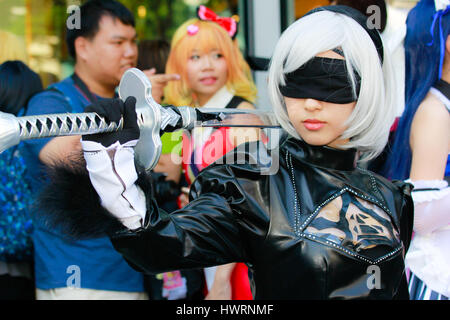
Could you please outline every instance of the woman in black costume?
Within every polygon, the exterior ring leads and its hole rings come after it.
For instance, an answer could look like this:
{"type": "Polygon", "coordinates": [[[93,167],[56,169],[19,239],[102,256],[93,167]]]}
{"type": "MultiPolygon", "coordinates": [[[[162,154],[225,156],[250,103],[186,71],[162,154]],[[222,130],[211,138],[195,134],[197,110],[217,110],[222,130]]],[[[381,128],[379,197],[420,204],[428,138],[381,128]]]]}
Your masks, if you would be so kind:
{"type": "Polygon", "coordinates": [[[80,187],[76,194],[47,196],[43,204],[52,204],[62,225],[75,237],[107,231],[114,246],[135,269],[149,274],[184,268],[196,268],[243,261],[252,269],[255,299],[408,299],[404,274],[404,255],[410,243],[413,213],[409,184],[391,182],[356,166],[358,162],[367,161],[381,152],[388,139],[389,128],[395,116],[395,110],[392,105],[393,85],[389,57],[385,56],[379,32],[366,28],[366,18],[356,10],[343,6],[331,6],[316,9],[294,23],[282,34],[273,56],[269,73],[269,92],[275,112],[286,133],[278,149],[267,151],[262,143],[254,142],[237,148],[230,154],[246,163],[230,163],[230,159],[210,166],[199,175],[190,190],[190,202],[186,207],[169,214],[158,208],[152,196],[150,177],[137,173],[134,163],[134,147],[139,137],[133,98],[103,102],[89,108],[110,121],[117,121],[122,115],[125,121],[124,130],[118,133],[83,136],[82,141],[89,177],[83,180],[95,188],[99,197],[82,195],[92,189],[80,187]],[[63,209],[66,202],[78,202],[81,196],[83,209],[91,214],[86,218],[73,214],[77,222],[63,209]]]}

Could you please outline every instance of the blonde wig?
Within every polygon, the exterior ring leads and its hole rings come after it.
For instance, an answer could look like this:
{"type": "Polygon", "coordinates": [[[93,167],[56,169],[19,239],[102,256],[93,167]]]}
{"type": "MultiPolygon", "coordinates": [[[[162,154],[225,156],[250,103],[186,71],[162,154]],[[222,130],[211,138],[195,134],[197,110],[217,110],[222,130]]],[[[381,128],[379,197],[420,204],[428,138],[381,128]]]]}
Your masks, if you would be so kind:
{"type": "Polygon", "coordinates": [[[23,62],[27,65],[28,59],[25,42],[22,38],[4,30],[0,30],[0,64],[6,61],[11,60],[18,60],[23,62]]]}
{"type": "Polygon", "coordinates": [[[208,21],[202,21],[196,18],[187,21],[177,29],[173,37],[171,45],[171,50],[166,67],[166,73],[178,73],[181,77],[181,81],[170,81],[165,89],[165,102],[177,106],[194,106],[195,102],[187,81],[186,64],[193,50],[197,50],[201,53],[207,53],[214,49],[218,49],[222,54],[227,62],[228,78],[226,83],[227,89],[237,96],[239,96],[251,102],[255,102],[257,90],[252,78],[250,68],[244,59],[240,51],[236,40],[233,41],[226,31],[216,23],[208,21]],[[194,34],[188,34],[188,27],[192,25],[198,26],[198,31],[194,34]]]}

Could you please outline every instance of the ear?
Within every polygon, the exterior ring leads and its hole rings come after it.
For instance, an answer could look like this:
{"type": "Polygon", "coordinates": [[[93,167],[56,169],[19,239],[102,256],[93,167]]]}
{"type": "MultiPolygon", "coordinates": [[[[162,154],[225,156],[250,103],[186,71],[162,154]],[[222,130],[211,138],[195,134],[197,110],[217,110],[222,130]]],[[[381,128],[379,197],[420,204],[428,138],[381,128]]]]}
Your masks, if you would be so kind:
{"type": "Polygon", "coordinates": [[[77,58],[78,61],[78,57],[79,58],[83,60],[87,60],[88,59],[89,45],[89,40],[84,37],[82,37],[80,36],[75,39],[74,45],[77,58]]]}

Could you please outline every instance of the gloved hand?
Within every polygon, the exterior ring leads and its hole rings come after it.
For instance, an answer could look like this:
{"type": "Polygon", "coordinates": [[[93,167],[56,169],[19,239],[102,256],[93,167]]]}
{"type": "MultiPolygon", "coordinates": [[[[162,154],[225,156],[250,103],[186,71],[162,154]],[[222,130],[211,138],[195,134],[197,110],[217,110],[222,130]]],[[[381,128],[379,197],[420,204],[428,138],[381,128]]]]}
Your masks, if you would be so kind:
{"type": "Polygon", "coordinates": [[[154,189],[156,201],[160,203],[168,202],[176,200],[181,193],[181,189],[179,185],[175,181],[171,180],[166,180],[166,176],[164,173],[156,172],[152,171],[151,175],[153,179],[154,183],[154,189]]]}
{"type": "Polygon", "coordinates": [[[137,115],[135,109],[136,99],[133,97],[128,97],[124,103],[120,98],[112,99],[104,99],[99,101],[95,104],[86,107],[84,112],[94,112],[105,119],[108,124],[112,122],[118,124],[122,116],[123,118],[123,129],[115,132],[86,135],[81,136],[83,141],[92,141],[100,143],[105,147],[108,147],[118,141],[123,145],[130,141],[139,139],[140,133],[137,121],[137,115]]]}
{"type": "Polygon", "coordinates": [[[136,98],[130,97],[124,102],[119,99],[112,99],[102,100],[97,103],[87,107],[85,111],[97,113],[109,123],[113,122],[118,123],[123,116],[123,130],[115,132],[90,135],[83,135],[81,143],[91,182],[100,198],[101,205],[116,217],[129,229],[140,228],[145,220],[146,208],[146,202],[144,192],[135,184],[138,177],[134,162],[134,147],[137,143],[140,135],[135,108],[136,98]]]}

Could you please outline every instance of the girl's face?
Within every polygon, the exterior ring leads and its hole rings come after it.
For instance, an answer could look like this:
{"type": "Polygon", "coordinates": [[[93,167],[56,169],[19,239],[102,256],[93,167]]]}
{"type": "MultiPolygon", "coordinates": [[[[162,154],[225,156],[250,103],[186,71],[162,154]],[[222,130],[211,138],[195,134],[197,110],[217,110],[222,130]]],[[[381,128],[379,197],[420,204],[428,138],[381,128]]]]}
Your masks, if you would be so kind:
{"type": "MultiPolygon", "coordinates": [[[[349,140],[340,138],[342,134],[348,127],[343,125],[352,113],[357,102],[341,104],[326,102],[308,98],[304,99],[284,97],[285,103],[290,120],[297,132],[305,142],[311,145],[316,145],[320,146],[324,145],[338,149],[340,145],[346,144],[349,140]]],[[[327,51],[316,56],[338,59],[344,58],[332,51],[327,51]]]]}
{"type": "Polygon", "coordinates": [[[202,53],[197,50],[193,50],[187,62],[186,71],[188,84],[194,94],[195,94],[199,104],[203,105],[220,89],[226,84],[228,77],[228,72],[227,63],[224,57],[219,50],[213,49],[206,53],[202,53]]]}

